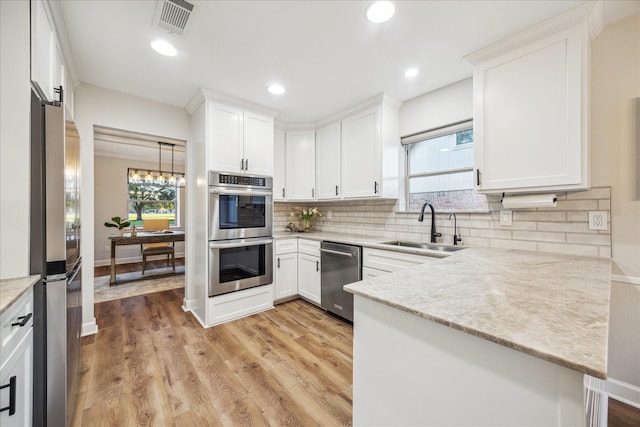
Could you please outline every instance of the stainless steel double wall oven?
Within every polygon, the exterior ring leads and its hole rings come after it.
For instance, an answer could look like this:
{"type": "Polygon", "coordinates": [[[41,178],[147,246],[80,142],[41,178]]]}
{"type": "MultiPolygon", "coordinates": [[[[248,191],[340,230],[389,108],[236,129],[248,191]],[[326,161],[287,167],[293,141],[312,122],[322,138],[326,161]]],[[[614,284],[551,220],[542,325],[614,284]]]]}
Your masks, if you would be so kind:
{"type": "Polygon", "coordinates": [[[209,171],[209,296],[215,296],[253,287],[272,283],[273,275],[273,210],[272,177],[209,171]]]}

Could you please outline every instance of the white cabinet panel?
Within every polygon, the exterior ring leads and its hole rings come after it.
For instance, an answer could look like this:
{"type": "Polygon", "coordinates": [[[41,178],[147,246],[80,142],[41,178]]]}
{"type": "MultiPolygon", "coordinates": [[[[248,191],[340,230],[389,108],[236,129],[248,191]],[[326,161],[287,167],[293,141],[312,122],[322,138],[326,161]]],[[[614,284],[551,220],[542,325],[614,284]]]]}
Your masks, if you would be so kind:
{"type": "Polygon", "coordinates": [[[362,272],[363,280],[364,280],[386,274],[389,272],[373,268],[363,266],[362,272]]]}
{"type": "Polygon", "coordinates": [[[245,162],[244,167],[244,171],[251,174],[264,175],[273,175],[274,171],[274,125],[272,117],[267,116],[251,112],[244,111],[244,146],[243,157],[245,162]]]}
{"type": "Polygon", "coordinates": [[[298,291],[299,295],[312,302],[320,305],[321,301],[320,257],[308,255],[303,253],[298,253],[298,291]]]}
{"type": "Polygon", "coordinates": [[[280,201],[285,200],[286,175],[285,158],[285,132],[282,130],[275,130],[274,141],[274,162],[273,185],[273,197],[275,201],[280,201]]]}
{"type": "Polygon", "coordinates": [[[509,49],[503,40],[494,48],[486,48],[478,54],[470,54],[470,62],[474,63],[474,158],[476,190],[487,193],[574,190],[588,189],[588,142],[587,137],[588,103],[588,27],[582,23],[556,32],[542,34],[525,43],[517,43],[517,36],[509,49]]]}
{"type": "Polygon", "coordinates": [[[298,292],[298,288],[297,284],[298,278],[298,271],[297,267],[298,259],[297,253],[293,252],[294,253],[280,254],[275,256],[275,266],[274,270],[275,288],[275,300],[295,296],[298,292]]]}
{"type": "Polygon", "coordinates": [[[380,184],[380,151],[379,108],[374,108],[348,118],[342,121],[342,171],[343,197],[370,197],[378,195],[380,184]]]}
{"type": "Polygon", "coordinates": [[[213,170],[229,172],[242,172],[241,162],[243,158],[243,110],[239,108],[222,104],[211,103],[209,117],[209,169],[213,170]]]}
{"type": "Polygon", "coordinates": [[[341,152],[341,123],[337,122],[321,128],[316,131],[316,193],[317,199],[335,199],[340,198],[341,172],[340,164],[341,152]]]}
{"type": "Polygon", "coordinates": [[[207,326],[211,326],[234,320],[273,308],[273,285],[266,285],[238,291],[214,297],[208,298],[207,305],[207,326]]]}
{"type": "Polygon", "coordinates": [[[300,238],[298,241],[298,252],[313,256],[320,257],[320,250],[321,242],[314,240],[309,240],[300,238]]]}
{"type": "Polygon", "coordinates": [[[367,248],[363,248],[363,267],[375,269],[381,272],[391,272],[437,260],[431,257],[413,254],[375,249],[367,248]]]}
{"type": "Polygon", "coordinates": [[[313,130],[307,131],[286,131],[286,200],[309,200],[315,198],[315,135],[313,130]]]}
{"type": "Polygon", "coordinates": [[[31,19],[31,80],[38,84],[46,97],[50,100],[54,100],[53,63],[53,54],[56,48],[54,28],[46,10],[45,3],[41,0],[32,0],[31,19]]]}

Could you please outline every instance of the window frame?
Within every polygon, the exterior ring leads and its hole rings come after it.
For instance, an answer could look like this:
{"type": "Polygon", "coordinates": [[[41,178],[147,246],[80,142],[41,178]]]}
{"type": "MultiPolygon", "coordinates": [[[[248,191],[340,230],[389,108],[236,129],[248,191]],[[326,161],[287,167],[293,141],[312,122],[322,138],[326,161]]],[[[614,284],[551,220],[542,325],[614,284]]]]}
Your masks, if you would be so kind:
{"type": "MultiPolygon", "coordinates": [[[[175,218],[173,226],[170,219],[169,222],[169,228],[181,228],[181,222],[180,213],[181,203],[180,201],[181,197],[180,193],[181,187],[177,185],[173,186],[175,189],[175,200],[145,200],[133,199],[129,197],[130,193],[129,192],[131,183],[127,183],[127,215],[129,215],[130,202],[154,203],[158,202],[173,203],[175,204],[175,218]]],[[[152,183],[152,185],[159,185],[156,183],[152,183]]]]}
{"type": "MultiPolygon", "coordinates": [[[[443,136],[454,134],[466,130],[473,130],[473,118],[461,121],[425,131],[401,137],[401,142],[404,152],[404,193],[406,212],[410,211],[410,179],[423,177],[438,176],[473,171],[474,167],[473,164],[468,167],[445,169],[433,172],[423,172],[414,174],[410,174],[409,147],[413,144],[443,136]]],[[[475,189],[472,183],[470,190],[475,189]]],[[[473,210],[469,210],[469,212],[480,212],[473,210]]]]}

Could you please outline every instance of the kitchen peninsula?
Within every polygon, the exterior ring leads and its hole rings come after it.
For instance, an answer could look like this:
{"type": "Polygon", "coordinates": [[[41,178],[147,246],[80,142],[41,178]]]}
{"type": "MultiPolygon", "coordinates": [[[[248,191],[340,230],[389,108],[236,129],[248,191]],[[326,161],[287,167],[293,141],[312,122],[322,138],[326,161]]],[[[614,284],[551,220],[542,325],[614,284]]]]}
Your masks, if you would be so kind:
{"type": "Polygon", "coordinates": [[[344,289],[355,294],[354,345],[354,425],[585,425],[584,374],[602,379],[606,377],[610,274],[610,261],[606,260],[519,251],[469,248],[445,259],[347,285],[344,289]]]}

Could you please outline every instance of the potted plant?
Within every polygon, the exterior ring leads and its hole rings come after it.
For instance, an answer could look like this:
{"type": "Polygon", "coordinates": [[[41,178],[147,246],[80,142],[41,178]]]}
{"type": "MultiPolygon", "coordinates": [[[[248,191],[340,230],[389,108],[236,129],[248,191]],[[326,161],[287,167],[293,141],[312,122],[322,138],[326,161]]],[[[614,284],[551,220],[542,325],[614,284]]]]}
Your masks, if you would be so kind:
{"type": "Polygon", "coordinates": [[[120,217],[119,216],[115,216],[110,219],[114,222],[106,222],[103,224],[107,227],[119,228],[118,229],[118,235],[122,237],[123,231],[123,229],[130,226],[130,222],[128,220],[124,220],[120,217]]]}

